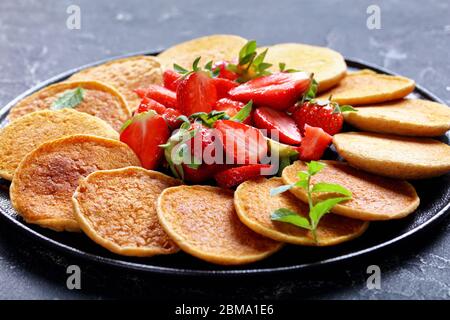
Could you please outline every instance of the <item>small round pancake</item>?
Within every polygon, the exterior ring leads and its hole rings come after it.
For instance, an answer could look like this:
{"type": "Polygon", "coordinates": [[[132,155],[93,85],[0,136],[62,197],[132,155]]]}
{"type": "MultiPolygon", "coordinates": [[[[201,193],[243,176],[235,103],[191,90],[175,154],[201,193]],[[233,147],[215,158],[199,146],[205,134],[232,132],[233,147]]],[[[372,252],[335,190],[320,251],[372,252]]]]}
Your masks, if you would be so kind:
{"type": "MultiPolygon", "coordinates": [[[[402,218],[413,212],[418,206],[420,201],[413,186],[406,181],[391,179],[370,174],[351,167],[345,163],[336,161],[320,161],[327,165],[319,173],[312,177],[312,183],[324,182],[328,183],[339,184],[343,186],[352,192],[352,199],[334,206],[331,212],[353,218],[363,220],[386,220],[402,218]]],[[[287,184],[293,183],[298,180],[298,172],[307,170],[305,164],[297,160],[294,164],[285,168],[282,174],[283,181],[287,184]]],[[[307,202],[307,196],[305,191],[300,188],[296,187],[291,189],[291,192],[304,202],[307,202]]],[[[329,193],[322,193],[315,195],[319,199],[329,197],[329,193]]],[[[333,194],[333,197],[340,196],[337,194],[333,194]]]]}
{"type": "Polygon", "coordinates": [[[164,189],[179,185],[181,181],[155,171],[149,171],[139,167],[128,167],[120,169],[97,171],[90,174],[85,178],[81,180],[72,198],[75,216],[81,228],[87,236],[100,245],[113,252],[121,255],[146,257],[161,254],[171,254],[180,250],[164,231],[159,223],[155,206],[156,199],[164,189]]]}
{"type": "Polygon", "coordinates": [[[256,180],[249,180],[241,184],[237,189],[234,196],[234,200],[236,211],[241,221],[248,227],[254,231],[269,238],[279,241],[300,245],[317,246],[329,246],[338,244],[355,238],[362,234],[367,228],[369,223],[332,214],[328,214],[320,220],[317,230],[317,244],[314,240],[311,232],[305,229],[283,222],[272,221],[270,218],[272,212],[280,208],[286,208],[294,211],[303,216],[308,217],[308,206],[300,201],[291,193],[287,192],[274,196],[270,196],[270,190],[284,184],[281,178],[274,178],[268,179],[263,178],[256,180]]]}
{"type": "Polygon", "coordinates": [[[339,154],[351,165],[369,172],[389,177],[404,179],[420,179],[433,177],[445,174],[450,170],[450,146],[439,141],[427,138],[423,138],[403,137],[391,135],[374,133],[352,132],[336,134],[333,138],[333,142],[339,154]]]}
{"type": "Polygon", "coordinates": [[[190,70],[195,59],[200,56],[202,57],[199,66],[202,66],[210,61],[216,62],[220,60],[237,60],[240,49],[247,43],[247,40],[241,37],[234,35],[217,34],[194,39],[172,46],[158,55],[163,69],[172,69],[174,62],[190,70]]]}
{"type": "Polygon", "coordinates": [[[10,197],[13,206],[28,223],[32,223],[58,231],[80,231],[79,226],[74,216],[71,198],[78,185],[79,179],[95,171],[140,165],[139,159],[127,145],[119,141],[88,135],[73,135],[44,143],[29,153],[22,161],[16,171],[10,189],[10,197]]]}
{"type": "Polygon", "coordinates": [[[118,131],[123,123],[129,118],[130,112],[124,99],[121,94],[111,87],[103,83],[95,81],[76,81],[72,82],[64,82],[55,84],[47,87],[25,98],[16,104],[9,112],[8,119],[12,121],[24,115],[38,110],[51,109],[52,104],[63,94],[69,90],[80,88],[84,88],[83,101],[74,107],[77,111],[84,112],[102,119],[111,125],[114,129],[118,131]]]}
{"type": "Polygon", "coordinates": [[[279,63],[285,63],[287,68],[291,68],[314,73],[314,78],[319,84],[318,92],[327,90],[336,85],[345,77],[347,71],[347,67],[343,56],[338,52],[325,47],[314,46],[296,43],[285,43],[257,49],[260,52],[268,48],[265,61],[273,64],[272,70],[279,71],[279,63]]]}
{"type": "Polygon", "coordinates": [[[450,107],[427,100],[415,99],[404,99],[394,102],[361,107],[357,108],[358,112],[347,112],[343,114],[346,122],[359,129],[366,131],[412,136],[439,136],[445,134],[446,130],[450,130],[450,107]]]}
{"type": "Polygon", "coordinates": [[[83,70],[71,76],[69,80],[73,81],[80,80],[95,80],[103,82],[113,87],[123,95],[129,106],[130,110],[134,110],[141,100],[133,90],[142,87],[146,87],[151,84],[162,84],[162,72],[160,64],[157,58],[150,56],[135,56],[111,61],[106,63],[83,70]]]}
{"type": "Polygon", "coordinates": [[[81,134],[95,135],[118,140],[120,135],[108,124],[104,121],[91,115],[66,108],[58,111],[46,110],[36,111],[19,118],[0,130],[0,177],[8,180],[12,180],[14,172],[23,158],[31,151],[43,143],[52,140],[68,135],[81,134]]]}
{"type": "Polygon", "coordinates": [[[238,218],[235,211],[233,201],[233,192],[216,187],[215,186],[181,186],[165,189],[157,200],[157,213],[162,226],[169,235],[182,250],[200,259],[213,263],[225,265],[235,265],[249,263],[260,260],[272,254],[282,247],[282,243],[277,242],[259,235],[246,227],[238,218]]]}
{"type": "Polygon", "coordinates": [[[316,99],[327,99],[332,95],[332,100],[342,104],[358,105],[378,103],[399,99],[404,97],[411,93],[415,87],[415,83],[414,81],[404,77],[378,74],[370,70],[364,70],[348,74],[337,86],[321,95],[316,99]]]}

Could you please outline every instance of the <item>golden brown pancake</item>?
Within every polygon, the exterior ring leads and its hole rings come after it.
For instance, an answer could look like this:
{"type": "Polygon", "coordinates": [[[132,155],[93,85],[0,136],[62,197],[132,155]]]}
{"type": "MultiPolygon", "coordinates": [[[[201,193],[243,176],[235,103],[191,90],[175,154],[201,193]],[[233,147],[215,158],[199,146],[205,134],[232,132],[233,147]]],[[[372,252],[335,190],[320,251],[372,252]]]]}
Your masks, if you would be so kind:
{"type": "Polygon", "coordinates": [[[72,198],[75,216],[81,228],[88,237],[105,248],[117,254],[129,256],[151,256],[161,254],[171,254],[180,250],[164,231],[159,223],[155,206],[156,199],[164,189],[178,185],[182,182],[159,172],[146,170],[140,167],[128,167],[119,169],[97,171],[90,174],[85,178],[81,180],[72,198]]]}
{"type": "Polygon", "coordinates": [[[28,223],[32,223],[58,231],[79,231],[79,226],[73,213],[71,197],[78,185],[79,179],[95,171],[140,165],[139,159],[128,146],[120,141],[87,135],[74,135],[47,142],[30,152],[22,161],[16,171],[10,189],[10,197],[13,206],[28,223]]]}
{"type": "Polygon", "coordinates": [[[335,245],[355,238],[362,234],[367,228],[369,223],[332,214],[328,214],[320,220],[317,230],[317,242],[315,242],[312,233],[305,229],[284,222],[272,221],[270,217],[275,210],[282,208],[287,208],[303,216],[308,218],[309,209],[307,205],[303,203],[292,194],[287,192],[274,196],[270,196],[270,190],[284,184],[281,178],[274,178],[268,179],[263,178],[256,180],[250,180],[243,183],[237,188],[234,197],[234,202],[237,213],[241,221],[248,227],[254,231],[269,238],[279,241],[300,245],[309,245],[326,246],[335,245]]]}
{"type": "Polygon", "coordinates": [[[71,109],[65,109],[55,111],[49,110],[42,110],[31,113],[19,118],[0,130],[0,177],[11,180],[17,167],[22,159],[31,151],[43,143],[64,136],[78,134],[85,134],[101,136],[106,138],[115,139],[119,138],[118,133],[108,124],[99,118],[71,109]]]}
{"type": "Polygon", "coordinates": [[[412,136],[439,136],[445,134],[446,130],[450,130],[450,107],[427,100],[415,99],[404,99],[388,103],[365,106],[357,108],[358,112],[347,112],[343,114],[346,122],[359,129],[366,131],[412,136]]]}
{"type": "Polygon", "coordinates": [[[239,221],[234,208],[233,199],[233,192],[216,187],[215,186],[181,186],[165,189],[157,200],[157,211],[160,223],[169,235],[182,250],[200,259],[213,263],[225,265],[233,265],[249,263],[265,258],[281,248],[282,244],[261,236],[249,229],[239,221]]]}
{"type": "Polygon", "coordinates": [[[388,177],[404,179],[420,179],[433,177],[445,174],[450,170],[450,146],[439,141],[427,138],[402,137],[393,135],[373,133],[352,132],[336,134],[333,138],[333,142],[338,152],[350,165],[363,170],[388,177]]]}
{"type": "Polygon", "coordinates": [[[25,98],[16,104],[9,112],[8,119],[12,121],[26,114],[39,110],[50,109],[52,105],[58,98],[69,90],[80,88],[84,88],[83,101],[75,107],[76,110],[90,114],[104,120],[112,126],[115,130],[119,130],[121,126],[130,116],[130,112],[124,99],[121,94],[111,87],[103,83],[95,81],[76,81],[59,83],[47,87],[25,98]]]}
{"type": "Polygon", "coordinates": [[[174,62],[190,70],[195,59],[200,56],[202,57],[199,66],[202,66],[209,61],[217,62],[221,60],[233,61],[232,60],[237,60],[240,49],[247,43],[247,40],[241,37],[234,35],[217,34],[198,38],[174,45],[158,55],[163,69],[172,69],[174,62]]]}
{"type": "Polygon", "coordinates": [[[279,63],[285,63],[287,69],[294,69],[314,73],[314,78],[319,84],[319,92],[324,91],[338,84],[346,75],[347,67],[344,59],[340,53],[325,47],[314,46],[296,43],[285,43],[273,45],[269,47],[259,48],[258,51],[261,52],[267,48],[266,61],[273,64],[272,71],[279,71],[279,63]]]}
{"type": "Polygon", "coordinates": [[[103,82],[113,87],[123,95],[129,106],[130,110],[134,110],[141,100],[133,90],[139,88],[144,88],[151,84],[162,84],[162,72],[160,64],[157,58],[150,56],[134,56],[110,61],[100,65],[85,69],[71,76],[69,80],[73,81],[80,80],[95,80],[103,82]]]}
{"type": "Polygon", "coordinates": [[[349,73],[337,86],[317,97],[319,99],[327,99],[332,95],[332,100],[342,104],[358,105],[378,103],[399,99],[405,97],[415,89],[415,81],[404,77],[379,74],[369,70],[363,70],[353,73],[349,73]]]}
{"type": "MultiPolygon", "coordinates": [[[[370,174],[353,168],[345,163],[336,161],[320,161],[327,165],[319,173],[312,177],[311,183],[325,182],[342,185],[352,192],[352,199],[334,206],[331,212],[352,218],[363,220],[386,220],[402,218],[413,212],[418,206],[420,201],[413,186],[406,181],[391,179],[370,174]]],[[[285,168],[282,174],[283,181],[287,184],[293,183],[298,180],[297,174],[301,171],[307,171],[306,166],[302,161],[298,161],[293,164],[285,168]]],[[[303,189],[295,187],[290,190],[297,197],[304,202],[308,202],[306,193],[303,189]]],[[[330,193],[320,193],[315,196],[319,199],[330,197],[330,193]]],[[[333,198],[339,194],[332,194],[333,198]]]]}

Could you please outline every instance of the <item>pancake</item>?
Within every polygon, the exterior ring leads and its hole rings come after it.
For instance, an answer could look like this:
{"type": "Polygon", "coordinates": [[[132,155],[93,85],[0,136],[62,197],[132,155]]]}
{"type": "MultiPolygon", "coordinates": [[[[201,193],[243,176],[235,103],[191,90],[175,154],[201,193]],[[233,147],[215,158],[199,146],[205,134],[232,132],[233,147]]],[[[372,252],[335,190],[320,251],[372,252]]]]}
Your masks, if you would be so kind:
{"type": "MultiPolygon", "coordinates": [[[[420,201],[413,186],[406,181],[391,179],[370,174],[353,168],[345,163],[336,161],[320,161],[326,164],[326,167],[312,177],[312,183],[323,182],[336,184],[340,184],[352,192],[352,199],[334,206],[331,212],[352,218],[363,220],[386,220],[402,218],[413,212],[418,206],[420,201]]],[[[298,180],[297,172],[307,170],[304,163],[298,161],[290,166],[286,167],[282,174],[283,181],[287,184],[293,183],[298,180]]],[[[302,201],[307,202],[307,196],[305,190],[294,186],[290,191],[302,201]]],[[[321,200],[331,195],[327,193],[320,193],[315,195],[321,200]]],[[[332,194],[333,198],[338,195],[332,194]]]]}
{"type": "Polygon", "coordinates": [[[433,177],[445,174],[450,170],[450,146],[439,141],[427,138],[423,138],[403,137],[391,135],[374,133],[352,132],[336,134],[333,138],[333,142],[339,154],[351,165],[369,172],[389,177],[404,179],[420,179],[433,177]]]}
{"type": "Polygon", "coordinates": [[[47,142],[30,152],[22,161],[16,171],[10,189],[10,197],[13,206],[26,222],[35,224],[58,231],[80,231],[79,226],[73,213],[71,197],[78,185],[78,180],[94,171],[141,165],[138,158],[128,146],[120,141],[87,135],[75,135],[47,142]]]}
{"type": "Polygon", "coordinates": [[[240,49],[247,43],[247,40],[241,37],[233,35],[217,34],[198,38],[174,45],[158,55],[163,69],[172,69],[174,63],[176,63],[187,69],[191,70],[195,59],[200,56],[202,57],[199,66],[202,66],[210,61],[217,62],[221,60],[233,61],[232,60],[237,60],[240,49]]]}
{"type": "Polygon", "coordinates": [[[338,84],[346,75],[347,67],[344,58],[340,53],[325,47],[314,46],[296,43],[285,43],[257,49],[261,53],[264,49],[268,48],[265,61],[273,64],[272,71],[279,71],[279,63],[285,63],[288,69],[295,69],[314,73],[314,79],[319,82],[318,92],[324,91],[338,84]]]}
{"type": "Polygon", "coordinates": [[[155,206],[155,201],[162,191],[169,187],[179,185],[181,181],[155,171],[148,171],[140,167],[129,167],[125,168],[92,172],[86,178],[81,179],[78,187],[72,198],[75,216],[81,228],[88,237],[103,247],[119,255],[146,257],[161,254],[171,254],[180,250],[164,231],[159,223],[155,206]]]}
{"type": "Polygon", "coordinates": [[[362,234],[367,228],[369,223],[332,214],[328,214],[320,220],[317,230],[317,244],[314,240],[312,233],[308,230],[284,222],[272,221],[270,217],[272,212],[280,208],[286,208],[294,211],[303,216],[308,217],[309,210],[307,205],[302,202],[289,192],[285,192],[274,196],[270,196],[270,190],[284,184],[281,178],[274,178],[268,179],[262,178],[257,180],[249,180],[241,184],[237,189],[234,196],[234,202],[236,210],[240,220],[248,227],[254,231],[269,238],[279,241],[300,245],[319,246],[326,246],[335,245],[355,238],[362,234]]]}
{"type": "Polygon", "coordinates": [[[446,130],[450,130],[450,107],[427,100],[415,99],[404,99],[398,101],[376,105],[364,106],[357,108],[358,112],[347,112],[343,114],[346,122],[359,129],[366,131],[411,136],[439,136],[445,134],[446,130]]]}
{"type": "Polygon", "coordinates": [[[91,115],[66,108],[61,110],[54,111],[50,110],[42,110],[31,113],[19,118],[0,130],[0,177],[8,180],[12,180],[14,173],[20,162],[28,153],[43,143],[52,140],[68,135],[81,134],[86,134],[100,136],[112,139],[119,139],[119,134],[108,124],[104,121],[91,115]]]}
{"type": "Polygon", "coordinates": [[[100,65],[85,69],[71,76],[69,80],[74,81],[79,80],[95,80],[103,82],[113,87],[123,95],[129,106],[130,110],[134,110],[138,105],[141,99],[132,90],[139,88],[146,87],[151,84],[162,84],[162,72],[158,59],[151,56],[134,56],[110,61],[100,65]]]}
{"type": "Polygon", "coordinates": [[[42,89],[18,102],[9,112],[8,119],[12,121],[24,115],[38,110],[51,109],[53,103],[62,95],[71,90],[83,87],[84,91],[82,102],[73,107],[78,111],[87,113],[102,119],[111,125],[115,130],[119,130],[121,126],[130,116],[130,112],[124,99],[121,94],[111,87],[103,83],[92,81],[75,81],[73,82],[65,82],[52,85],[42,89]]]}
{"type": "Polygon", "coordinates": [[[239,221],[234,208],[232,191],[210,186],[179,186],[165,189],[157,200],[157,213],[162,226],[169,235],[182,250],[198,258],[212,263],[224,265],[235,265],[249,263],[265,258],[275,252],[282,247],[282,243],[263,237],[249,229],[239,221]]]}
{"type": "Polygon", "coordinates": [[[337,86],[317,97],[317,99],[327,99],[332,95],[332,100],[337,102],[342,105],[343,104],[358,105],[378,103],[399,99],[405,97],[415,89],[415,81],[404,77],[379,74],[369,70],[363,70],[353,73],[349,73],[337,86]]]}

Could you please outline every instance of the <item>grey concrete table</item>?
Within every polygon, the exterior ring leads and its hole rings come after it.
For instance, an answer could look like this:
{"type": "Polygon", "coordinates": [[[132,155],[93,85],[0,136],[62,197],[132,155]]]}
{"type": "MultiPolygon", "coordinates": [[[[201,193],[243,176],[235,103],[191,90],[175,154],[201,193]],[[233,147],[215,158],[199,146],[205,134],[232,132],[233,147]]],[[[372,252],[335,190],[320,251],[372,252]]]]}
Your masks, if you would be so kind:
{"type": "MultiPolygon", "coordinates": [[[[362,59],[385,67],[414,79],[450,104],[450,65],[448,61],[450,46],[450,10],[448,1],[294,1],[246,1],[240,0],[210,1],[91,1],[87,0],[67,1],[33,1],[1,0],[0,5],[0,105],[4,105],[18,94],[41,81],[68,69],[100,59],[142,50],[157,50],[187,39],[211,33],[232,33],[255,39],[264,44],[294,41],[331,47],[350,57],[362,59]],[[81,9],[81,30],[71,30],[66,27],[67,7],[76,3],[81,9]],[[373,3],[381,8],[381,29],[370,30],[367,26],[367,7],[373,3]]],[[[32,241],[3,223],[0,224],[0,298],[19,299],[59,299],[136,297],[169,298],[180,296],[195,298],[280,298],[371,299],[450,298],[450,220],[446,219],[438,226],[412,243],[363,260],[301,275],[291,274],[281,279],[268,277],[252,279],[219,280],[171,279],[118,272],[61,255],[32,241]],[[79,264],[82,270],[82,289],[69,291],[66,287],[66,267],[71,264],[79,264]],[[382,272],[381,290],[368,290],[366,286],[366,269],[369,264],[378,264],[382,272]]]]}

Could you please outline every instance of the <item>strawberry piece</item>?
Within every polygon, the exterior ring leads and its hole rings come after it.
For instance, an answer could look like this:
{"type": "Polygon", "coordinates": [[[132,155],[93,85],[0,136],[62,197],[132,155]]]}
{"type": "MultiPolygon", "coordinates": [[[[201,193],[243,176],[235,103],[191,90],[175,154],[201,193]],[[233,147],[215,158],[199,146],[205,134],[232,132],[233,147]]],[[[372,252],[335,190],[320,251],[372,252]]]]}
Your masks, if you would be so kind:
{"type": "Polygon", "coordinates": [[[256,178],[261,176],[261,168],[270,168],[270,165],[266,164],[252,164],[250,165],[236,167],[224,170],[214,175],[214,178],[219,186],[223,188],[229,188],[234,187],[240,184],[245,181],[256,178]]]}
{"type": "Polygon", "coordinates": [[[164,144],[170,136],[170,132],[165,120],[153,110],[141,113],[135,115],[124,124],[120,134],[120,140],[128,145],[136,154],[140,160],[143,167],[147,169],[155,169],[158,165],[163,155],[163,149],[159,145],[164,144]]]}
{"type": "Polygon", "coordinates": [[[291,73],[275,73],[267,76],[263,76],[249,81],[229,91],[230,98],[240,101],[245,102],[252,100],[257,105],[264,105],[279,110],[285,110],[292,106],[303,94],[309,87],[310,83],[310,78],[308,74],[303,72],[295,72],[291,73]]]}
{"type": "MultiPolygon", "coordinates": [[[[236,115],[245,105],[245,104],[239,101],[235,101],[228,98],[222,98],[215,103],[214,110],[219,111],[223,111],[230,117],[232,117],[236,115]]],[[[242,122],[249,125],[251,125],[251,117],[249,116],[242,122]]]]}
{"type": "Polygon", "coordinates": [[[262,160],[267,153],[268,148],[267,146],[267,142],[260,130],[245,124],[229,120],[219,120],[215,122],[214,126],[220,133],[218,136],[224,148],[224,150],[227,156],[227,164],[231,159],[234,164],[255,164],[262,160]]]}
{"type": "Polygon", "coordinates": [[[201,112],[209,113],[211,110],[217,99],[217,95],[216,88],[212,80],[205,71],[195,71],[184,77],[179,81],[176,94],[178,101],[178,110],[185,115],[189,116],[194,113],[201,112]]]}
{"type": "Polygon", "coordinates": [[[164,87],[165,87],[170,90],[176,92],[178,83],[178,81],[181,77],[182,75],[173,70],[169,69],[167,69],[163,74],[163,81],[164,87]]]}
{"type": "Polygon", "coordinates": [[[177,109],[177,98],[175,92],[168,89],[162,86],[158,85],[150,85],[146,88],[135,89],[135,93],[140,97],[143,98],[145,97],[150,98],[160,103],[166,107],[171,108],[177,109]]]}
{"type": "Polygon", "coordinates": [[[273,130],[278,130],[279,141],[283,143],[295,145],[301,143],[301,135],[299,130],[294,120],[285,113],[281,111],[279,111],[266,107],[258,107],[253,114],[253,122],[256,127],[260,129],[273,130]]]}
{"type": "Polygon", "coordinates": [[[177,128],[181,125],[182,121],[177,118],[182,114],[176,110],[171,108],[167,108],[161,104],[154,100],[146,97],[144,97],[141,102],[137,110],[137,113],[141,113],[146,111],[153,110],[155,111],[165,119],[172,130],[173,129],[177,128]]]}
{"type": "Polygon", "coordinates": [[[209,165],[204,164],[200,165],[200,167],[196,169],[191,168],[183,163],[184,179],[186,181],[188,181],[192,183],[202,183],[209,180],[213,178],[216,172],[221,168],[220,166],[215,164],[209,165]]]}
{"type": "Polygon", "coordinates": [[[228,67],[229,62],[225,61],[219,61],[214,64],[212,69],[215,70],[218,68],[219,68],[219,73],[218,77],[234,81],[235,80],[239,77],[237,74],[229,70],[227,70],[227,65],[228,67]]]}
{"type": "Polygon", "coordinates": [[[301,145],[299,149],[299,158],[304,161],[319,160],[331,142],[333,138],[322,129],[318,127],[313,127],[306,124],[305,127],[305,136],[303,137],[301,145]]]}
{"type": "Polygon", "coordinates": [[[306,123],[307,124],[314,127],[319,127],[329,134],[333,135],[340,132],[342,128],[343,124],[343,116],[341,112],[334,112],[334,107],[329,104],[324,105],[320,105],[316,103],[306,102],[296,108],[292,115],[292,116],[302,133],[306,123]]]}
{"type": "Polygon", "coordinates": [[[230,96],[228,95],[229,91],[239,85],[237,82],[233,81],[223,78],[212,78],[212,80],[216,88],[217,95],[217,99],[219,99],[230,96]]]}

